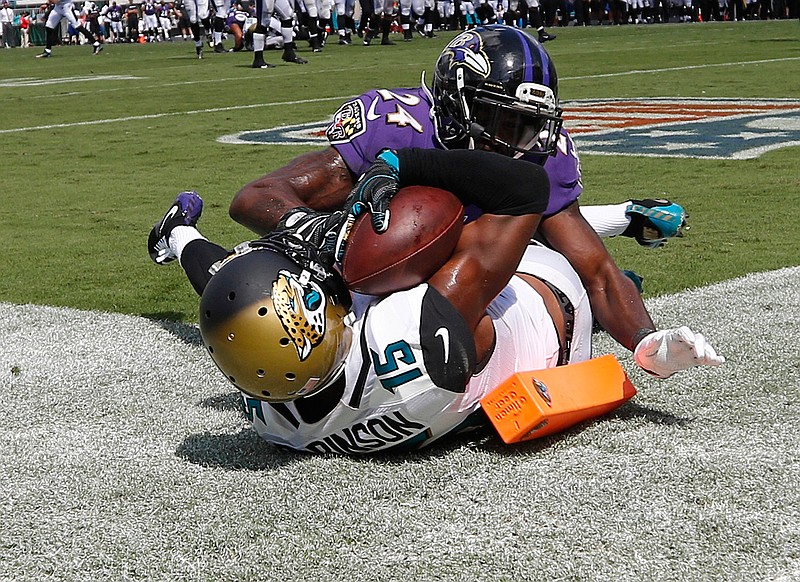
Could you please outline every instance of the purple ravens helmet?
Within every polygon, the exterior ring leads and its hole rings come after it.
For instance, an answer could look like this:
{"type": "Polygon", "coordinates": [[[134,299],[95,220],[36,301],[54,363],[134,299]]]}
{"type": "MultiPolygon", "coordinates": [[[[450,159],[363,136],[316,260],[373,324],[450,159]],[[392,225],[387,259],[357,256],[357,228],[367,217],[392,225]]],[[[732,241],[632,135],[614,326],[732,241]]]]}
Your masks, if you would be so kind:
{"type": "Polygon", "coordinates": [[[558,106],[558,84],[555,66],[542,45],[524,30],[502,25],[490,25],[463,32],[451,41],[441,52],[435,67],[433,91],[439,137],[448,148],[483,148],[516,158],[528,152],[543,154],[554,154],[562,123],[561,110],[558,106]]]}

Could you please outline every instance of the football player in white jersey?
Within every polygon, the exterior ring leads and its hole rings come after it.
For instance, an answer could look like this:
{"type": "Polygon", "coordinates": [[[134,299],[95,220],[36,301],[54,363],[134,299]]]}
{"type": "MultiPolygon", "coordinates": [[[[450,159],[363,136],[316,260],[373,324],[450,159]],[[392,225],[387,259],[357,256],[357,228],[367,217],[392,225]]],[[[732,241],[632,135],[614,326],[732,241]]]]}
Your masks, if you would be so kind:
{"type": "Polygon", "coordinates": [[[222,43],[222,39],[226,20],[230,11],[231,5],[231,0],[214,0],[215,12],[213,22],[213,30],[212,34],[214,50],[215,53],[223,53],[227,52],[222,43]]]}
{"type": "Polygon", "coordinates": [[[44,51],[36,56],[38,58],[48,58],[52,56],[52,46],[58,43],[58,30],[61,20],[65,19],[72,25],[74,29],[85,37],[93,45],[93,54],[99,54],[103,49],[103,45],[97,37],[84,26],[79,23],[74,5],[73,0],[48,0],[52,7],[47,17],[45,25],[45,30],[46,34],[44,51]]]}
{"type": "Polygon", "coordinates": [[[305,25],[308,30],[308,42],[313,52],[321,52],[323,48],[323,37],[320,33],[319,23],[322,9],[321,3],[316,0],[302,0],[298,5],[299,12],[298,15],[298,20],[301,25],[305,25]]]}
{"type": "Polygon", "coordinates": [[[203,47],[205,31],[210,29],[211,25],[210,18],[209,0],[184,0],[183,9],[186,13],[189,21],[193,39],[195,44],[196,54],[198,59],[203,59],[203,47]]]}
{"type": "Polygon", "coordinates": [[[255,4],[256,10],[256,25],[253,35],[253,45],[254,57],[251,67],[265,69],[275,67],[264,60],[263,52],[266,45],[266,39],[271,18],[274,14],[279,18],[281,25],[281,31],[284,39],[282,61],[304,65],[308,61],[295,53],[294,33],[293,28],[294,10],[289,0],[256,0],[255,4]]]}
{"type": "MultiPolygon", "coordinates": [[[[226,377],[243,392],[245,409],[256,431],[270,443],[310,452],[352,454],[423,447],[446,435],[484,421],[479,399],[514,373],[581,361],[591,357],[591,309],[578,275],[558,253],[530,242],[549,200],[549,179],[542,167],[490,152],[409,148],[383,152],[357,182],[341,211],[319,212],[302,205],[310,201],[279,194],[271,201],[277,211],[290,207],[271,236],[238,246],[232,253],[204,238],[195,227],[203,206],[197,193],[182,193],[150,234],[148,248],[151,258],[160,265],[177,258],[200,296],[200,330],[209,354],[226,377]],[[351,295],[332,264],[340,254],[343,235],[353,217],[368,210],[374,230],[384,232],[390,224],[389,201],[401,186],[419,184],[451,190],[466,204],[480,207],[484,212],[466,225],[451,257],[426,283],[382,297],[351,295]]],[[[724,361],[702,337],[692,335],[690,342],[659,341],[663,349],[636,355],[637,361],[662,377],[698,364],[715,365],[724,361]]]]}
{"type": "Polygon", "coordinates": [[[399,0],[400,21],[405,43],[413,40],[412,19],[412,10],[413,12],[415,21],[421,20],[425,9],[425,0],[399,0]]]}
{"type": "Polygon", "coordinates": [[[355,30],[355,25],[353,17],[355,8],[355,0],[335,0],[335,5],[336,9],[339,41],[339,45],[350,45],[352,42],[352,35],[355,30]]]}
{"type": "Polygon", "coordinates": [[[459,30],[459,23],[456,14],[455,0],[437,0],[436,3],[442,30],[459,30]]]}
{"type": "MultiPolygon", "coordinates": [[[[367,25],[364,30],[363,44],[368,47],[380,32],[381,35],[381,45],[394,45],[395,43],[389,37],[395,6],[394,0],[372,0],[372,12],[369,17],[367,25]]],[[[362,18],[364,17],[362,12],[362,18]]]]}

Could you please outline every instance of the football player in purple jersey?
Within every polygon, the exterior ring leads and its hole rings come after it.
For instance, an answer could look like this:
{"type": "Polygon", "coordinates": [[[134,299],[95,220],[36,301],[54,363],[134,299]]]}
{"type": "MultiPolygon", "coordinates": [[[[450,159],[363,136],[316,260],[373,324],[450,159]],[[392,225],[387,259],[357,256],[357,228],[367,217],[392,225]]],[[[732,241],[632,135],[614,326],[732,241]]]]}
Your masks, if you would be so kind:
{"type": "Polygon", "coordinates": [[[124,41],[124,34],[123,19],[124,11],[121,6],[118,5],[116,1],[112,1],[110,5],[105,6],[102,10],[106,11],[104,16],[108,19],[109,31],[108,35],[112,43],[119,43],[124,41]]]}
{"type": "Polygon", "coordinates": [[[171,31],[173,27],[172,17],[173,11],[172,5],[168,2],[164,1],[165,2],[159,2],[157,6],[157,11],[160,33],[159,38],[169,42],[172,41],[171,31]]]}
{"type": "Polygon", "coordinates": [[[250,1],[244,0],[241,2],[237,2],[235,6],[229,13],[226,23],[227,30],[234,39],[234,47],[230,50],[233,52],[238,52],[244,49],[245,43],[245,36],[244,31],[247,19],[251,17],[250,1]]]}
{"type": "MultiPolygon", "coordinates": [[[[346,103],[337,111],[327,131],[330,147],[303,155],[241,188],[230,205],[230,215],[239,223],[262,235],[274,230],[285,213],[300,205],[325,212],[342,206],[358,176],[367,169],[383,148],[486,149],[543,165],[550,179],[550,197],[537,234],[571,263],[587,289],[596,321],[618,342],[638,355],[657,338],[681,342],[671,329],[658,333],[634,282],[619,269],[594,228],[586,220],[577,201],[582,191],[579,159],[573,143],[563,126],[557,100],[557,76],[555,66],[541,44],[523,30],[494,24],[460,34],[445,47],[437,61],[432,92],[425,86],[410,89],[374,90],[346,103]]],[[[622,234],[636,238],[640,244],[652,246],[680,233],[685,216],[682,208],[668,201],[639,200],[601,210],[604,234],[622,234]]]]}
{"type": "Polygon", "coordinates": [[[156,42],[158,35],[158,8],[154,0],[146,0],[142,5],[142,11],[143,31],[148,43],[149,42],[156,42]]]}

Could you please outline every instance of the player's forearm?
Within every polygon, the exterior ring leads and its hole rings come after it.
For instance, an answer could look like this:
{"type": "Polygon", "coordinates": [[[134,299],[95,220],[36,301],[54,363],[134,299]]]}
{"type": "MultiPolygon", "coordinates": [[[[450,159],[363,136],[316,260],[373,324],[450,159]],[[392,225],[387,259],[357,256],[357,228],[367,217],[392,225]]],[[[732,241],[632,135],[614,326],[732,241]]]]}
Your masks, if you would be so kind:
{"type": "Polygon", "coordinates": [[[338,154],[331,147],[325,150],[306,154],[294,159],[288,164],[246,185],[236,194],[229,208],[229,214],[233,219],[256,233],[263,235],[273,231],[283,215],[293,208],[306,207],[316,210],[328,211],[340,208],[346,199],[353,185],[352,177],[338,154]]]}
{"type": "Polygon", "coordinates": [[[541,166],[519,161],[499,154],[476,150],[441,150],[414,148],[403,148],[396,151],[399,160],[400,185],[423,185],[436,187],[452,192],[466,204],[474,204],[487,213],[501,215],[541,214],[547,207],[550,189],[548,175],[541,166]]]}
{"type": "Polygon", "coordinates": [[[597,283],[588,285],[587,290],[595,319],[616,341],[632,351],[642,336],[642,330],[655,330],[655,326],[645,307],[640,295],[633,282],[616,268],[609,270],[605,277],[599,278],[597,283]]]}

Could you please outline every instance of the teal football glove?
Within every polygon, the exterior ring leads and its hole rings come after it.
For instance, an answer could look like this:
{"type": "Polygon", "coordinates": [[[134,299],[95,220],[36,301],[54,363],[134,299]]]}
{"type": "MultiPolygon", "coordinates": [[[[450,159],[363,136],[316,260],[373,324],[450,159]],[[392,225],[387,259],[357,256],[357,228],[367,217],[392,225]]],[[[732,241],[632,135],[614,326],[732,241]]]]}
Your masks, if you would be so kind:
{"type": "Polygon", "coordinates": [[[635,239],[640,245],[655,248],[663,246],[670,237],[683,237],[683,230],[688,228],[686,221],[687,215],[682,206],[665,199],[644,199],[642,200],[632,200],[626,211],[626,215],[630,218],[630,224],[621,234],[635,239]]]}

